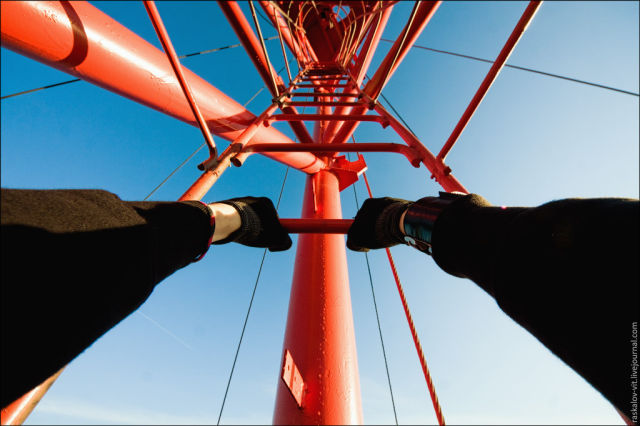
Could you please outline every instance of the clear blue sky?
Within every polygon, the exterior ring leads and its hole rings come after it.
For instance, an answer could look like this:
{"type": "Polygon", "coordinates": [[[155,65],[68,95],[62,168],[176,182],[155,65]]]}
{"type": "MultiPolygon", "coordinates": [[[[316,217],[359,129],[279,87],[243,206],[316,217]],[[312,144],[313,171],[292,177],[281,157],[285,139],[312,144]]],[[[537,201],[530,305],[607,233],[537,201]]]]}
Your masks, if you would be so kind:
{"type": "MultiPolygon", "coordinates": [[[[212,249],[202,261],[183,269],[161,283],[143,306],[82,354],[67,368],[26,423],[77,424],[122,423],[215,423],[261,257],[262,251],[233,244],[212,249]]],[[[531,206],[563,197],[638,196],[638,98],[516,70],[505,68],[446,161],[469,191],[481,194],[496,204],[531,206]]],[[[612,407],[592,387],[498,309],[494,301],[471,282],[446,275],[427,257],[405,246],[392,249],[445,414],[450,424],[535,423],[622,423],[612,407]]],[[[81,82],[1,101],[1,174],[3,187],[36,188],[104,188],[130,200],[142,199],[203,141],[199,130],[87,83],[81,82]]],[[[638,2],[545,2],[508,62],[638,92],[638,2]]],[[[222,419],[223,423],[270,423],[278,376],[295,249],[282,253],[268,253],[222,419]]],[[[413,49],[383,91],[428,148],[438,152],[488,70],[489,64],[413,49]]],[[[370,257],[400,423],[436,423],[402,309],[383,252],[371,252],[370,257]]],[[[417,44],[492,59],[496,57],[527,3],[445,2],[422,34],[417,44]]],[[[363,254],[348,252],[365,423],[394,422],[363,254]]],[[[179,55],[237,43],[237,38],[214,2],[159,2],[158,7],[179,55]]],[[[263,85],[242,47],[182,60],[183,64],[243,104],[263,85]]],[[[413,169],[398,155],[373,154],[366,157],[374,195],[416,199],[439,190],[425,169],[413,169]]],[[[204,201],[247,195],[277,197],[286,167],[256,154],[241,168],[229,169],[204,201]]],[[[62,81],[69,76],[2,48],[2,95],[62,81]]],[[[160,46],[141,2],[93,2],[96,6],[156,46],[160,46]]],[[[203,150],[151,198],[174,201],[199,176],[196,165],[206,157],[203,150]]],[[[292,170],[286,185],[280,211],[282,217],[299,217],[304,176],[292,170]]],[[[400,141],[393,133],[365,122],[355,134],[359,141],[400,141]]],[[[411,3],[400,2],[383,37],[396,39],[409,14],[411,3]]],[[[351,188],[342,194],[344,217],[353,217],[356,209],[351,188]]],[[[248,107],[254,113],[262,112],[271,98],[263,91],[248,107]]],[[[277,68],[283,63],[277,42],[267,44],[277,68]]],[[[391,45],[382,42],[373,70],[391,45]]],[[[366,195],[363,183],[356,184],[361,201],[366,195]]],[[[276,34],[264,25],[266,36],[276,34]]]]}

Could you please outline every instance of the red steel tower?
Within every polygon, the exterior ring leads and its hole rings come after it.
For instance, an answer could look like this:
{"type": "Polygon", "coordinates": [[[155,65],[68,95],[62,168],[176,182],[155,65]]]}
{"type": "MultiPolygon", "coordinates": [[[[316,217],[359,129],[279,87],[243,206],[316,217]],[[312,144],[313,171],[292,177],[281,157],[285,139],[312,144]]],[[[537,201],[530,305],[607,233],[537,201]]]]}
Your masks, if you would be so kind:
{"type": "MultiPolygon", "coordinates": [[[[403,154],[415,168],[424,165],[445,191],[466,191],[444,161],[541,4],[532,0],[442,150],[435,156],[406,127],[377,102],[382,90],[437,10],[439,1],[416,1],[406,25],[376,71],[368,69],[396,1],[350,1],[326,0],[306,1],[249,1],[253,26],[235,1],[218,3],[272,95],[274,101],[257,117],[219,90],[181,65],[153,1],[143,2],[164,49],[164,53],[86,2],[2,1],[2,46],[160,111],[195,126],[199,126],[209,148],[209,157],[198,166],[204,172],[179,200],[201,199],[231,163],[239,167],[249,155],[260,153],[307,174],[301,219],[281,219],[287,231],[301,233],[298,244],[282,358],[282,378],[279,382],[273,422],[291,424],[341,424],[362,423],[359,377],[343,235],[352,221],[342,219],[339,192],[357,181],[367,167],[361,155],[349,162],[341,152],[386,152],[403,154]],[[286,84],[272,66],[255,10],[259,5],[278,32],[289,80],[286,84]],[[348,143],[359,123],[365,121],[392,127],[405,143],[348,143]],[[274,121],[287,121],[300,142],[296,143],[270,125],[274,121]],[[292,53],[299,72],[293,75],[284,49],[292,53]],[[213,136],[231,142],[219,153],[213,136]],[[169,84],[157,85],[157,78],[165,79],[168,74],[176,77],[169,84]],[[306,122],[314,122],[313,133],[308,132],[306,122]],[[315,108],[314,113],[304,114],[305,108],[315,108]],[[364,85],[368,70],[373,77],[364,85]]],[[[2,424],[14,424],[22,422],[58,375],[2,410],[2,424]]],[[[439,422],[445,424],[399,281],[398,286],[439,422]]]]}

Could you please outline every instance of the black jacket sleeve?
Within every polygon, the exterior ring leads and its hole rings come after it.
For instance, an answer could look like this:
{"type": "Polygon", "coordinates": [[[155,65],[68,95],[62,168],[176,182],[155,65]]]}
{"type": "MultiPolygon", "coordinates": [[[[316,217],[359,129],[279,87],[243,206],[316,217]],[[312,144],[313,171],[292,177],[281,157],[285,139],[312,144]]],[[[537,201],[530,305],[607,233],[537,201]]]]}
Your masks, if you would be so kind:
{"type": "Polygon", "coordinates": [[[206,251],[213,228],[208,208],[198,202],[126,202],[109,192],[98,190],[23,190],[1,189],[2,291],[2,403],[3,407],[46,379],[68,363],[103,334],[139,307],[149,296],[156,284],[175,271],[187,265],[206,251]]]}
{"type": "Polygon", "coordinates": [[[470,195],[454,202],[440,213],[434,225],[432,237],[433,258],[441,268],[450,274],[471,279],[496,299],[502,310],[541,341],[544,345],[580,374],[621,411],[631,418],[632,376],[632,326],[638,322],[639,250],[639,230],[640,212],[638,200],[622,199],[569,199],[551,202],[535,208],[514,208],[494,207],[478,195],[470,195]]]}

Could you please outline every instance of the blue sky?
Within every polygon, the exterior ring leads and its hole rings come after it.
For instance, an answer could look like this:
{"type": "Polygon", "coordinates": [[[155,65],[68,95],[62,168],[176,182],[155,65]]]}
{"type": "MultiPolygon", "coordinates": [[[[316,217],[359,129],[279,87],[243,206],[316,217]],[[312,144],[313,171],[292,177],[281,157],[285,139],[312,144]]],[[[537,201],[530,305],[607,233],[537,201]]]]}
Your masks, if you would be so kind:
{"type": "MultiPolygon", "coordinates": [[[[174,423],[215,423],[262,253],[262,251],[233,244],[213,248],[203,260],[176,273],[157,287],[148,302],[78,357],[66,370],[28,420],[27,424],[174,423]]],[[[505,68],[446,160],[456,177],[470,190],[497,204],[531,206],[564,197],[638,196],[638,97],[505,68]]],[[[450,424],[533,423],[622,423],[612,407],[586,382],[498,309],[494,301],[471,282],[446,275],[427,257],[405,246],[392,249],[446,418],[450,424]]],[[[203,142],[199,130],[89,84],[81,82],[1,101],[1,175],[3,187],[35,188],[103,188],[127,200],[142,199],[203,142]]],[[[548,2],[543,5],[508,62],[638,92],[638,2],[548,2]]],[[[221,423],[270,423],[273,413],[295,249],[267,256],[221,423]]],[[[488,70],[489,64],[413,49],[383,91],[428,148],[435,152],[442,146],[488,70]]],[[[433,411],[384,252],[369,253],[400,424],[436,423],[433,411]]],[[[492,59],[496,57],[526,6],[525,2],[444,2],[416,44],[492,59]]],[[[348,252],[348,257],[365,423],[394,422],[363,254],[348,252]]],[[[239,42],[215,2],[158,2],[158,8],[179,55],[239,42]]],[[[242,47],[184,59],[183,64],[243,104],[264,85],[242,47]]],[[[414,169],[396,154],[366,154],[373,195],[415,199],[438,192],[425,167],[414,169]]],[[[240,168],[230,168],[206,196],[205,202],[245,195],[266,195],[276,200],[286,167],[255,154],[240,168]]],[[[71,77],[2,48],[2,95],[62,81],[71,77]]],[[[161,48],[141,2],[91,2],[155,46],[161,48]]],[[[199,175],[196,165],[207,156],[204,149],[151,198],[157,200],[176,200],[199,175]]],[[[282,217],[299,217],[304,174],[290,172],[279,211],[282,217]]],[[[354,135],[358,141],[401,141],[390,131],[365,122],[354,135]]],[[[398,4],[383,37],[396,39],[409,15],[411,3],[398,4]]],[[[343,217],[354,217],[356,208],[351,188],[342,193],[343,217]]],[[[257,114],[267,107],[271,97],[264,90],[247,108],[257,114]]],[[[267,45],[277,69],[283,62],[276,40],[267,45]]],[[[371,69],[378,65],[391,44],[382,42],[371,69]]],[[[364,184],[355,184],[361,201],[365,196],[364,184]]],[[[263,25],[267,37],[276,33],[263,25]]]]}

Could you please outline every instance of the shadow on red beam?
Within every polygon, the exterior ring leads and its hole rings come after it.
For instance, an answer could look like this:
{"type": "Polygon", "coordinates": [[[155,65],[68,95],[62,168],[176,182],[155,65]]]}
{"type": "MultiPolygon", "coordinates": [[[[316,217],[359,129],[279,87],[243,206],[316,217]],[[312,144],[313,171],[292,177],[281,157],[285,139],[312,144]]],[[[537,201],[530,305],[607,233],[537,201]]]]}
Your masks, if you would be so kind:
{"type": "Polygon", "coordinates": [[[354,221],[351,219],[280,219],[280,223],[288,233],[314,233],[337,234],[346,234],[354,221]]]}

